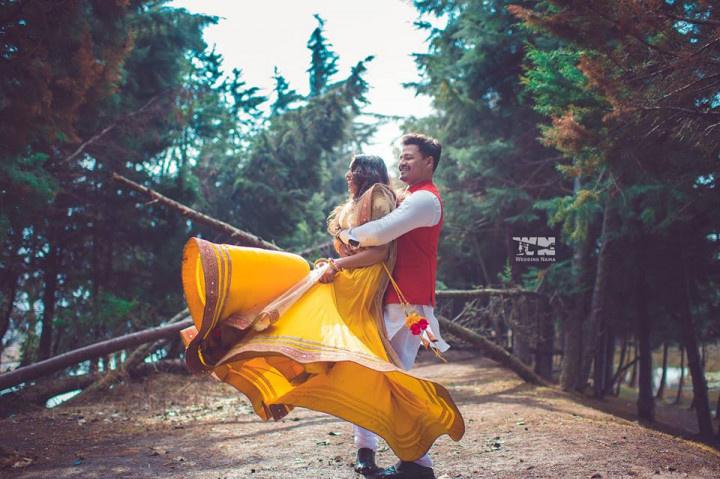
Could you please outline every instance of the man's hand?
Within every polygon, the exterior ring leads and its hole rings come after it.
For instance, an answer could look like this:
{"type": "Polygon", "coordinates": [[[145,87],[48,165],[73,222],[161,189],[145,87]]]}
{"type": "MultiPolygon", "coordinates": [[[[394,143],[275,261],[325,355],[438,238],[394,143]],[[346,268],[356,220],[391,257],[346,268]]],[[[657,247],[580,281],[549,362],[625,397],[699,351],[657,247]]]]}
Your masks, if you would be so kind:
{"type": "Polygon", "coordinates": [[[337,245],[338,253],[343,257],[351,256],[357,252],[357,248],[354,248],[338,240],[337,245]]]}
{"type": "Polygon", "coordinates": [[[359,246],[359,242],[355,240],[350,238],[349,229],[343,229],[338,233],[336,237],[343,243],[352,247],[356,247],[359,246]]]}

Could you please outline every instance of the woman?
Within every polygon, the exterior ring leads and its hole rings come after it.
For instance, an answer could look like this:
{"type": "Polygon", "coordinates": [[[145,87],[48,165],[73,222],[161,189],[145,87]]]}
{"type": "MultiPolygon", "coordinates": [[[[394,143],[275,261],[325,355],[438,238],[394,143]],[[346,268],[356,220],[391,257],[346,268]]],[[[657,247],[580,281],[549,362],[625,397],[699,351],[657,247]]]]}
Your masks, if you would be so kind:
{"type": "MultiPolygon", "coordinates": [[[[464,422],[446,389],[433,382],[417,378],[400,368],[385,336],[381,310],[382,298],[395,258],[394,244],[352,251],[336,242],[340,259],[320,261],[312,272],[303,258],[288,253],[214,244],[193,237],[185,247],[182,272],[185,294],[195,327],[184,335],[187,344],[186,361],[192,371],[210,371],[220,380],[232,385],[248,397],[256,413],[265,420],[282,418],[297,406],[324,412],[349,421],[382,436],[400,459],[410,461],[422,456],[440,434],[448,434],[457,441],[464,434],[464,422]]],[[[377,157],[358,155],[352,161],[347,176],[349,199],[333,211],[328,221],[329,233],[384,216],[395,207],[395,197],[388,185],[388,175],[383,161],[377,157]]]]}

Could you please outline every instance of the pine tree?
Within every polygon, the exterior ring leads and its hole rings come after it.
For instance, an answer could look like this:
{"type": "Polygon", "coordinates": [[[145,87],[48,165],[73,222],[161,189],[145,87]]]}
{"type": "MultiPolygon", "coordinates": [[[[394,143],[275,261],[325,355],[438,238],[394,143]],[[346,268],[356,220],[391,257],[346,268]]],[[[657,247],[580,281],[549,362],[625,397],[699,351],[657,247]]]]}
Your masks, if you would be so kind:
{"type": "MultiPolygon", "coordinates": [[[[600,104],[583,109],[556,98],[546,103],[553,105],[553,126],[546,131],[545,139],[566,154],[593,161],[576,161],[566,172],[579,177],[589,174],[597,197],[606,197],[602,205],[604,217],[619,216],[612,233],[603,237],[603,243],[615,241],[636,253],[631,256],[626,270],[618,258],[608,261],[614,278],[638,272],[631,297],[614,310],[630,309],[636,313],[629,318],[641,346],[641,375],[638,414],[652,420],[653,401],[650,375],[653,332],[663,322],[680,320],[681,339],[694,357],[690,362],[696,388],[698,421],[703,435],[712,434],[704,375],[697,355],[697,313],[710,298],[698,295],[695,284],[717,284],[717,278],[705,265],[715,264],[707,238],[717,227],[713,195],[718,138],[706,134],[715,127],[720,106],[715,99],[718,83],[717,67],[712,59],[718,48],[715,36],[718,11],[707,2],[550,1],[529,7],[513,6],[510,10],[529,25],[557,36],[576,52],[576,68],[583,74],[586,97],[600,99],[600,104]],[[682,239],[698,246],[684,249],[680,263],[653,263],[649,251],[670,251],[682,239]],[[682,270],[682,286],[667,290],[668,277],[682,270]],[[646,291],[665,291],[651,301],[646,291]]],[[[595,307],[590,318],[591,339],[597,327],[607,327],[607,312],[595,317],[595,307]]],[[[558,215],[566,221],[578,212],[572,204],[558,215]]],[[[527,76],[543,77],[543,67],[537,63],[527,76]]],[[[529,83],[530,89],[538,93],[540,82],[529,83]]],[[[585,349],[592,354],[594,342],[585,349]]],[[[604,259],[601,251],[597,265],[604,259]]],[[[562,86],[556,81],[550,81],[556,87],[562,86]]],[[[599,291],[596,277],[595,294],[599,291]]]]}
{"type": "Polygon", "coordinates": [[[311,64],[308,70],[310,77],[310,91],[309,96],[312,98],[320,95],[326,91],[330,84],[331,77],[338,72],[337,65],[338,57],[336,53],[331,50],[332,46],[326,38],[324,32],[325,21],[316,13],[315,17],[318,23],[318,25],[312,33],[306,47],[311,50],[311,64]]]}
{"type": "Polygon", "coordinates": [[[275,116],[284,113],[290,108],[292,104],[303,98],[293,89],[291,89],[289,84],[283,75],[281,75],[275,66],[273,77],[275,84],[274,91],[275,99],[271,107],[271,116],[275,116]]]}

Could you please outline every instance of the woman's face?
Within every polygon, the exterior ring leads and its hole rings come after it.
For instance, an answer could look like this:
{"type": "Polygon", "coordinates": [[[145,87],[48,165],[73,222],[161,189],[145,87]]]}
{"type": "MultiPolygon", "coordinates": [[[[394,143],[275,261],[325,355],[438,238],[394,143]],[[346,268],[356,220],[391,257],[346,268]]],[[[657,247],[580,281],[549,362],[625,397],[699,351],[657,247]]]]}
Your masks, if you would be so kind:
{"type": "Polygon", "coordinates": [[[347,184],[349,194],[354,197],[356,195],[358,187],[354,179],[353,174],[352,168],[350,167],[347,172],[345,176],[347,184]]]}

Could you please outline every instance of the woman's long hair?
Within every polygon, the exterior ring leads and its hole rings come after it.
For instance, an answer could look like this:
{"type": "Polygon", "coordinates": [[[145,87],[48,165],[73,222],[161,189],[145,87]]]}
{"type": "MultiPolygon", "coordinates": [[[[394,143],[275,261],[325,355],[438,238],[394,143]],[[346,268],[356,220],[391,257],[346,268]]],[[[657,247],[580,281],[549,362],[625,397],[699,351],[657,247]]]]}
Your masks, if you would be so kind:
{"type": "Polygon", "coordinates": [[[350,170],[352,174],[352,180],[356,188],[355,194],[349,197],[348,200],[337,206],[330,214],[327,221],[328,231],[333,237],[339,232],[341,228],[338,221],[344,208],[352,208],[355,202],[376,183],[380,183],[389,186],[389,177],[385,163],[379,156],[371,155],[355,155],[350,165],[350,170]]]}
{"type": "Polygon", "coordinates": [[[389,178],[386,165],[381,157],[373,155],[355,155],[350,165],[350,170],[352,174],[352,180],[356,188],[356,192],[352,199],[356,200],[362,196],[373,184],[381,183],[389,186],[389,178]]]}

